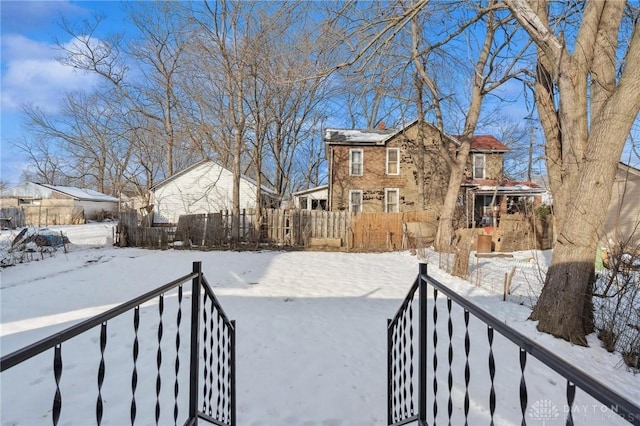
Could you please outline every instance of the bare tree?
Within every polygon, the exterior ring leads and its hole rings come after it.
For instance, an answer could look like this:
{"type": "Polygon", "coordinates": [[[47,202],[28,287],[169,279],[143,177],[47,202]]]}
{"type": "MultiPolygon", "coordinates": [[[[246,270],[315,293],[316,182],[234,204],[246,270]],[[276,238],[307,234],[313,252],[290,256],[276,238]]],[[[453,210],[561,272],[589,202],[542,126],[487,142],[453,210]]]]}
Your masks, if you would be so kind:
{"type": "MultiPolygon", "coordinates": [[[[123,185],[123,172],[130,157],[131,146],[119,136],[120,126],[117,120],[119,114],[115,114],[111,103],[107,102],[97,93],[85,94],[81,92],[66,93],[59,112],[55,113],[48,113],[36,107],[27,105],[21,108],[32,137],[24,140],[20,145],[26,152],[40,153],[41,159],[46,159],[45,164],[51,165],[55,157],[57,164],[56,169],[63,173],[67,182],[74,182],[87,186],[91,186],[104,193],[119,194],[123,185]],[[58,153],[54,158],[46,152],[55,149],[58,153]],[[121,170],[114,166],[116,162],[123,165],[121,170]],[[44,148],[44,140],[50,147],[44,148]]],[[[43,162],[32,155],[31,161],[36,167],[43,162]]]]}
{"type": "Polygon", "coordinates": [[[224,1],[212,3],[206,1],[202,8],[194,9],[191,17],[197,29],[194,46],[205,70],[198,89],[207,92],[216,102],[212,104],[217,114],[217,121],[221,128],[220,137],[230,148],[231,171],[233,175],[232,196],[232,236],[238,236],[240,205],[240,182],[242,167],[242,156],[246,150],[245,139],[248,131],[249,117],[245,105],[247,89],[245,77],[250,71],[249,65],[254,51],[250,42],[253,20],[251,20],[253,4],[245,4],[241,2],[224,1]]]}
{"type": "Polygon", "coordinates": [[[547,165],[554,204],[557,233],[553,256],[542,293],[530,317],[539,321],[538,329],[586,346],[585,335],[593,330],[593,314],[591,296],[594,271],[594,257],[598,236],[604,222],[617,166],[627,137],[640,109],[640,29],[637,18],[637,10],[633,10],[632,33],[623,24],[626,1],[586,1],[576,20],[557,21],[564,35],[555,33],[550,22],[560,16],[568,16],[566,8],[555,5],[551,14],[548,1],[504,0],[511,11],[536,44],[539,52],[535,90],[539,116],[545,134],[547,165]]]}
{"type": "Polygon", "coordinates": [[[107,86],[106,90],[115,90],[120,102],[117,108],[124,114],[140,114],[159,125],[152,129],[163,129],[154,138],[165,141],[163,148],[166,154],[166,176],[174,174],[174,152],[178,144],[175,125],[178,100],[175,80],[179,71],[180,60],[184,47],[183,24],[175,21],[177,16],[173,3],[160,3],[136,4],[136,8],[131,7],[130,16],[140,35],[135,41],[126,40],[122,34],[115,34],[105,39],[99,39],[94,35],[105,16],[96,16],[92,22],[86,21],[80,27],[67,20],[62,20],[61,26],[72,39],[72,43],[56,42],[63,53],[58,61],[73,68],[98,75],[107,86]],[[137,67],[135,72],[131,72],[128,60],[134,60],[137,67]],[[145,78],[138,78],[136,72],[142,73],[145,78]]]}
{"type": "Polygon", "coordinates": [[[63,159],[56,148],[55,144],[50,143],[48,139],[42,138],[35,136],[28,138],[24,136],[20,139],[12,141],[13,145],[15,146],[26,155],[30,168],[23,171],[21,178],[25,181],[31,181],[40,183],[55,184],[60,184],[67,179],[63,171],[64,166],[63,159]]]}
{"type": "MultiPolygon", "coordinates": [[[[462,74],[467,66],[455,42],[462,35],[469,36],[470,31],[475,30],[484,35],[477,48],[471,49],[477,55],[469,69],[472,73],[464,75],[471,84],[468,103],[463,103],[463,124],[457,144],[450,143],[450,139],[443,138],[440,148],[441,155],[446,161],[449,171],[449,180],[447,190],[441,210],[435,244],[436,248],[441,251],[449,250],[453,235],[453,224],[458,196],[469,156],[472,139],[480,119],[483,101],[486,96],[510,79],[523,73],[527,70],[521,67],[522,58],[528,47],[526,42],[515,49],[513,41],[517,38],[519,29],[512,24],[512,18],[507,14],[501,13],[495,0],[491,0],[485,5],[467,5],[468,17],[443,35],[435,39],[426,32],[427,25],[419,20],[419,16],[414,16],[411,21],[412,47],[412,57],[420,82],[417,86],[420,91],[424,87],[429,95],[436,126],[445,134],[445,113],[443,107],[443,101],[454,96],[445,93],[445,87],[432,69],[430,58],[443,54],[443,48],[449,49],[446,56],[462,74]]],[[[441,12],[448,16],[455,13],[460,14],[459,10],[454,11],[445,7],[441,12]]],[[[421,109],[423,101],[418,97],[421,109]]],[[[424,116],[420,115],[418,120],[423,120],[424,116]]]]}

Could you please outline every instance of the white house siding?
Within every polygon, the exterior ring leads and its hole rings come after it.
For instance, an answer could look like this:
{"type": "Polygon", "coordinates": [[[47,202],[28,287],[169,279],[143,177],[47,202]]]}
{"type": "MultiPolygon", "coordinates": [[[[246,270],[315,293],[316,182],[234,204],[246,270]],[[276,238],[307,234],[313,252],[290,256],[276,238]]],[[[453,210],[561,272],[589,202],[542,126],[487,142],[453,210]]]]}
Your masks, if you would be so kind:
{"type": "MultiPolygon", "coordinates": [[[[207,162],[201,164],[158,185],[153,191],[154,217],[153,221],[158,224],[165,223],[177,223],[180,215],[218,212],[232,209],[233,173],[213,162],[207,162]]],[[[256,185],[242,178],[240,184],[240,209],[246,209],[255,208],[256,185]]]]}

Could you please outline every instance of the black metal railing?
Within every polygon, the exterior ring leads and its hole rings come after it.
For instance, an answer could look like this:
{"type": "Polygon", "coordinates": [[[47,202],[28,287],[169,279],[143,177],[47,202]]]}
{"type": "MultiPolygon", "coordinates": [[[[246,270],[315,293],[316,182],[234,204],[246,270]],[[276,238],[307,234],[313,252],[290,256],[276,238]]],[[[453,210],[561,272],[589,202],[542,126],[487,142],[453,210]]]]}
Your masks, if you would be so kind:
{"type": "MultiPolygon", "coordinates": [[[[64,418],[77,419],[82,418],[85,423],[91,416],[99,426],[109,414],[112,423],[173,424],[197,425],[199,419],[221,426],[236,426],[235,383],[235,321],[230,321],[203,275],[200,262],[194,262],[191,273],[80,323],[5,356],[0,359],[0,372],[20,370],[25,365],[24,374],[28,373],[28,361],[48,351],[53,351],[53,374],[54,390],[50,407],[51,422],[55,425],[69,421],[64,418]],[[95,329],[99,329],[98,349],[99,357],[96,364],[95,408],[87,406],[78,407],[77,402],[66,410],[64,403],[68,398],[71,403],[81,394],[92,393],[90,385],[83,379],[71,386],[75,391],[66,393],[62,384],[67,373],[65,365],[72,369],[80,359],[85,360],[89,351],[83,339],[81,352],[72,344],[95,329]],[[120,320],[128,313],[132,314],[131,358],[127,360],[114,359],[110,356],[108,343],[117,333],[109,334],[108,328],[112,322],[120,320]],[[130,393],[130,403],[114,405],[104,397],[106,381],[111,371],[120,378],[127,365],[131,366],[130,383],[120,383],[116,378],[111,385],[117,387],[110,395],[130,393]],[[183,286],[190,281],[191,290],[189,346],[183,345],[183,311],[187,309],[183,286]],[[170,296],[176,299],[171,311],[175,316],[175,324],[169,319],[166,304],[169,292],[176,292],[170,296]],[[168,390],[166,386],[167,371],[171,371],[170,382],[172,386],[171,401],[167,400],[168,390]],[[154,332],[155,342],[148,344],[150,331],[154,332]],[[149,306],[157,302],[157,312],[153,314],[149,306]],[[175,331],[174,339],[167,339],[167,331],[175,331]],[[70,349],[63,362],[63,349],[67,345],[70,349]],[[167,351],[174,364],[168,368],[167,351]],[[180,366],[188,360],[188,370],[180,366]],[[152,399],[150,393],[153,388],[155,392],[152,399]],[[153,316],[157,319],[149,325],[153,316]],[[173,347],[166,349],[167,342],[173,347]],[[141,408],[141,399],[146,403],[141,408]]],[[[11,383],[4,382],[3,393],[11,392],[11,383]]],[[[29,395],[17,395],[16,398],[29,398],[29,395]]],[[[10,399],[3,397],[3,404],[7,404],[10,399]]]]}
{"type": "Polygon", "coordinates": [[[388,320],[387,334],[388,348],[388,425],[402,425],[412,423],[422,425],[442,423],[451,424],[478,424],[480,418],[483,424],[527,424],[528,420],[534,424],[563,420],[568,425],[580,424],[582,419],[591,424],[629,423],[640,426],[640,407],[534,341],[526,337],[428,275],[426,264],[421,264],[418,275],[394,318],[388,320]],[[526,378],[545,374],[549,383],[542,389],[529,389],[526,378]],[[486,359],[486,372],[471,372],[471,368],[478,365],[477,359],[486,359]],[[598,404],[578,403],[576,393],[578,389],[582,401],[594,401],[598,404]],[[566,389],[557,389],[556,382],[566,381],[566,389]],[[534,392],[540,399],[530,404],[534,392]],[[444,347],[437,347],[443,333],[444,347]],[[507,407],[499,413],[501,400],[507,407]],[[516,395],[519,402],[510,401],[516,395]],[[483,333],[486,340],[478,341],[483,333]],[[510,353],[508,347],[518,348],[510,353]],[[472,406],[478,413],[471,413],[472,406]],[[433,361],[428,366],[428,357],[433,361]],[[428,287],[432,292],[428,298],[428,287]],[[494,339],[501,339],[499,345],[494,339]],[[462,330],[453,329],[461,326],[462,330]]]}

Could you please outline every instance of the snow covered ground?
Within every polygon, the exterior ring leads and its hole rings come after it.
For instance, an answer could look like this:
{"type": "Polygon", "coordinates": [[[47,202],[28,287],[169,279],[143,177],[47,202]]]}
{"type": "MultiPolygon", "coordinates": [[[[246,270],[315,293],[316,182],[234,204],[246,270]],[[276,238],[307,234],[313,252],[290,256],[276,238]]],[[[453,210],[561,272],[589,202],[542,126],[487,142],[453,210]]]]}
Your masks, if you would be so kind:
{"type": "MultiPolygon", "coordinates": [[[[1,304],[0,349],[2,356],[190,272],[193,261],[202,261],[204,272],[228,315],[237,321],[237,408],[239,425],[386,425],[386,320],[394,315],[417,273],[419,260],[408,253],[242,252],[157,251],[112,247],[112,224],[94,224],[70,227],[51,227],[65,232],[71,242],[68,254],[60,250],[53,256],[1,270],[0,296],[1,304]]],[[[590,348],[577,347],[535,331],[535,323],[525,320],[540,284],[540,271],[545,269],[550,253],[520,252],[512,259],[484,259],[471,267],[470,281],[453,278],[437,268],[442,260],[436,253],[428,252],[429,273],[486,310],[634,401],[640,401],[640,376],[628,372],[619,355],[604,351],[595,336],[589,336],[590,348]],[[502,302],[502,277],[516,266],[512,295],[502,302]]],[[[50,352],[0,374],[0,417],[2,425],[29,425],[50,424],[54,382],[50,352]]],[[[94,424],[99,331],[95,330],[72,344],[63,345],[64,373],[61,381],[63,404],[61,424],[94,424]]],[[[104,392],[105,424],[129,424],[132,328],[130,316],[109,324],[104,392]]],[[[528,387],[527,421],[531,424],[565,424],[565,381],[529,357],[525,377],[528,387]],[[545,416],[537,414],[546,407],[545,416]]],[[[495,383],[497,397],[496,424],[520,424],[518,349],[497,336],[493,349],[498,367],[495,383]]],[[[157,314],[157,301],[144,306],[142,319],[140,367],[141,383],[138,389],[138,424],[152,423],[155,400],[156,327],[152,323],[157,314]],[[145,373],[153,376],[146,385],[142,378],[145,373]]],[[[487,328],[471,320],[471,424],[488,424],[487,328]]],[[[175,321],[167,320],[165,331],[167,347],[164,351],[162,399],[172,403],[162,409],[160,424],[173,424],[173,373],[175,354],[175,321]]],[[[579,391],[574,409],[576,424],[596,425],[625,424],[617,416],[579,391]]],[[[454,358],[454,408],[452,424],[462,424],[464,348],[459,345],[454,358]]],[[[446,330],[439,331],[439,416],[446,412],[446,330]]],[[[464,327],[461,310],[453,308],[454,340],[460,344],[464,327]]],[[[174,293],[167,295],[166,318],[175,318],[176,298],[174,293]]],[[[11,242],[16,231],[1,231],[0,249],[11,242]]],[[[446,306],[441,304],[439,325],[446,327],[446,306]]],[[[179,382],[182,408],[187,384],[179,382]]],[[[181,369],[189,364],[183,357],[181,369]]]]}

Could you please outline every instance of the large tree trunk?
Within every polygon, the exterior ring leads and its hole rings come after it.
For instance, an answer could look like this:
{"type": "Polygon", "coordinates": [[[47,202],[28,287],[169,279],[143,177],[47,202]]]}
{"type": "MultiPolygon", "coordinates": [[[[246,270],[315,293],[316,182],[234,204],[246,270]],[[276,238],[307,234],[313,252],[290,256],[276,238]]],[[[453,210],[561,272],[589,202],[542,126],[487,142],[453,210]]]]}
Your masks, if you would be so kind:
{"type": "MultiPolygon", "coordinates": [[[[449,182],[444,202],[440,214],[436,236],[435,246],[438,251],[443,252],[447,252],[451,250],[451,246],[454,234],[453,221],[454,214],[461,183],[463,179],[463,168],[456,164],[451,167],[449,182]]],[[[469,148],[467,146],[467,153],[464,157],[466,163],[466,158],[468,158],[468,152],[469,148]]]]}
{"type": "Polygon", "coordinates": [[[622,21],[624,2],[603,2],[592,0],[586,4],[573,53],[549,31],[547,1],[532,2],[535,11],[526,0],[506,0],[507,5],[538,46],[538,70],[536,88],[539,116],[545,132],[547,151],[547,163],[554,200],[554,211],[557,216],[556,226],[558,231],[551,265],[547,273],[542,292],[530,318],[539,321],[537,329],[579,344],[586,344],[586,335],[593,330],[592,290],[596,249],[611,198],[611,193],[617,167],[626,139],[640,108],[640,36],[637,23],[624,61],[616,61],[618,35],[622,21]],[[616,63],[626,64],[622,70],[616,70],[616,63]]]}

